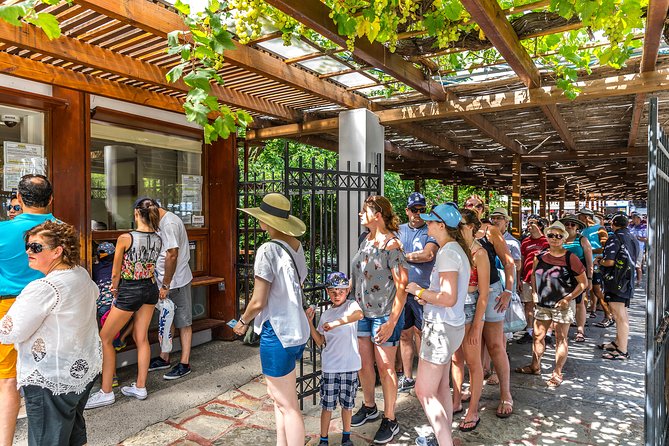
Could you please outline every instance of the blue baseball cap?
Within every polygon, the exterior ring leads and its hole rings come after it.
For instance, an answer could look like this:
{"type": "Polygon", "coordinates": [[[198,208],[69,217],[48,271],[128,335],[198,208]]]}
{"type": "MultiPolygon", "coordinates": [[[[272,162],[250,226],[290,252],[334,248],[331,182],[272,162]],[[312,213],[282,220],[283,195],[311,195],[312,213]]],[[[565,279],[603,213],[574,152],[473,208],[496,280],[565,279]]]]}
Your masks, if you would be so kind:
{"type": "Polygon", "coordinates": [[[331,272],[327,277],[325,284],[326,288],[349,288],[349,280],[345,274],[341,272],[331,272]]]}
{"type": "Polygon", "coordinates": [[[409,208],[417,206],[421,206],[425,207],[426,205],[426,200],[424,196],[420,193],[418,192],[412,192],[408,198],[407,203],[407,208],[409,208]]]}
{"type": "Polygon", "coordinates": [[[452,228],[457,228],[462,218],[456,204],[451,202],[441,204],[434,207],[429,214],[420,214],[421,219],[425,221],[434,221],[441,222],[452,228]]]}
{"type": "Polygon", "coordinates": [[[115,247],[112,243],[108,242],[103,242],[98,245],[97,250],[98,254],[100,258],[103,258],[109,255],[113,255],[115,252],[115,247]]]}

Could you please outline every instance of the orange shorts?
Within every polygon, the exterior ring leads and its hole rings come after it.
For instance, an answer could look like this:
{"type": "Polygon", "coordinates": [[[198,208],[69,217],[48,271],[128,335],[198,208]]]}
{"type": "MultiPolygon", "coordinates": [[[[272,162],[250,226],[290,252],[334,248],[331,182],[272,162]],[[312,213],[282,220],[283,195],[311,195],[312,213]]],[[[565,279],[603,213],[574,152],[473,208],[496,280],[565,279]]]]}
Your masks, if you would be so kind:
{"type": "MultiPolygon", "coordinates": [[[[8,345],[0,344],[0,379],[7,379],[16,378],[16,373],[17,353],[12,343],[8,345]]],[[[14,303],[15,299],[5,299],[0,301],[0,319],[5,316],[12,304],[14,303]]]]}

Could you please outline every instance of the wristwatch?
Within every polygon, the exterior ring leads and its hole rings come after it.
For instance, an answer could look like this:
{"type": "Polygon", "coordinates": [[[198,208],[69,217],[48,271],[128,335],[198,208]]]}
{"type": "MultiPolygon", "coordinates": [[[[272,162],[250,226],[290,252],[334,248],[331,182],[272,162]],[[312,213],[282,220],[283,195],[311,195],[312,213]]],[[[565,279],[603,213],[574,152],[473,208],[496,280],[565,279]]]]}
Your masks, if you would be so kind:
{"type": "Polygon", "coordinates": [[[165,290],[169,290],[170,288],[169,284],[165,284],[165,283],[160,287],[165,290]]]}

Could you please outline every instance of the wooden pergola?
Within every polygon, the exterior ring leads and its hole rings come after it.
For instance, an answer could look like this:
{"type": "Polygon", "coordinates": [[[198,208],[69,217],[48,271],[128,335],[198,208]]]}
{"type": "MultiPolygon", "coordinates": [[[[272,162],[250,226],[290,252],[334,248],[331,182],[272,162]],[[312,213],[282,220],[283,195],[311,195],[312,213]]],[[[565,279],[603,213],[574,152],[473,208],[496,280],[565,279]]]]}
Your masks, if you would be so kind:
{"type": "MultiPolygon", "coordinates": [[[[658,56],[669,0],[650,0],[641,54],[631,58],[621,71],[595,66],[590,75],[582,73],[581,92],[576,101],[567,99],[548,75],[540,70],[519,40],[580,28],[578,21],[558,21],[542,29],[518,32],[506,16],[513,12],[545,13],[549,1],[536,2],[504,12],[494,0],[462,0],[463,4],[503,59],[491,65],[507,64],[511,71],[497,78],[453,83],[443,82],[432,58],[462,49],[457,47],[416,57],[406,52],[420,43],[420,36],[406,32],[395,54],[382,45],[359,39],[353,52],[346,50],[345,39],[338,35],[325,5],[318,0],[267,0],[271,5],[292,16],[333,43],[328,49],[304,38],[295,43],[303,52],[291,58],[279,51],[280,33],[274,32],[225,53],[226,62],[220,72],[226,85],[213,87],[216,95],[233,109],[245,109],[255,117],[254,127],[246,136],[252,142],[280,136],[337,151],[338,112],[364,107],[376,113],[386,129],[386,168],[411,179],[435,178],[451,184],[477,185],[512,195],[518,211],[521,195],[555,200],[580,198],[596,192],[599,199],[642,198],[646,195],[647,95],[658,95],[661,105],[669,99],[669,57],[658,56]],[[410,91],[386,97],[373,96],[373,91],[390,82],[407,85],[410,91]]],[[[59,18],[64,36],[50,42],[41,30],[29,25],[18,28],[0,21],[0,72],[116,99],[180,113],[188,88],[183,82],[167,83],[164,74],[181,61],[178,55],[167,55],[167,32],[185,28],[182,19],[167,3],[157,0],[76,0],[45,8],[59,18]]],[[[660,106],[664,122],[669,116],[660,106]]],[[[14,0],[0,0],[0,4],[11,4],[14,0]]]]}

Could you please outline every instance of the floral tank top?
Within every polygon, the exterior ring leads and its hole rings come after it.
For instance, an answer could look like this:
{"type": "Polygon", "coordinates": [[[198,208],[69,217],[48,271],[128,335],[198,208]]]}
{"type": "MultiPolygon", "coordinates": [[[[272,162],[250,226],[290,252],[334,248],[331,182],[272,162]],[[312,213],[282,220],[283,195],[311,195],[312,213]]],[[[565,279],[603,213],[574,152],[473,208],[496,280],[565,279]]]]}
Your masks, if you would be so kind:
{"type": "Polygon", "coordinates": [[[121,271],[121,278],[125,280],[133,280],[150,279],[154,277],[155,266],[162,247],[162,239],[154,232],[149,232],[131,231],[130,234],[132,241],[131,245],[124,253],[121,271]]]}
{"type": "Polygon", "coordinates": [[[351,273],[352,293],[363,311],[364,317],[371,318],[386,316],[390,314],[396,293],[396,289],[392,271],[399,272],[400,267],[407,269],[408,265],[404,253],[401,249],[391,250],[384,249],[393,238],[388,239],[382,248],[374,245],[374,241],[365,238],[352,261],[351,273]]]}

